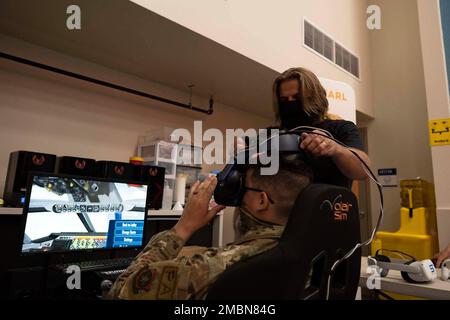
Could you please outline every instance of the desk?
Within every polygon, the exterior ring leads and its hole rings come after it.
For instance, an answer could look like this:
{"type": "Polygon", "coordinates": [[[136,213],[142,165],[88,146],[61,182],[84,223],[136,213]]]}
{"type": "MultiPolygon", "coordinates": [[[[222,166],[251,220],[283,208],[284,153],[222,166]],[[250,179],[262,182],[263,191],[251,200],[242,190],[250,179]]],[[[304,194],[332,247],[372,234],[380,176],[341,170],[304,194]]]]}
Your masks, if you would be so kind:
{"type": "MultiPolygon", "coordinates": [[[[150,210],[147,212],[148,216],[181,216],[182,212],[182,211],[165,210],[161,209],[162,210],[150,210]]],[[[0,207],[0,215],[22,215],[23,211],[23,208],[0,207]]]]}
{"type": "MultiPolygon", "coordinates": [[[[440,278],[440,270],[438,267],[438,278],[432,282],[423,284],[415,284],[406,282],[401,276],[400,271],[390,270],[388,276],[381,278],[381,290],[389,291],[394,293],[436,300],[450,300],[450,281],[442,281],[440,278]]],[[[367,257],[362,257],[361,264],[361,273],[359,286],[367,288],[367,280],[372,275],[367,273],[367,257]]]]}
{"type": "MultiPolygon", "coordinates": [[[[212,246],[222,247],[224,245],[223,240],[223,228],[224,224],[223,213],[225,211],[220,211],[216,216],[213,221],[213,235],[212,246]]],[[[182,213],[182,211],[165,210],[161,209],[162,210],[149,210],[147,214],[149,218],[156,219],[171,219],[178,220],[182,213]]],[[[20,216],[23,212],[23,208],[12,208],[0,207],[0,215],[11,216],[20,216]]]]}
{"type": "Polygon", "coordinates": [[[22,215],[23,211],[23,208],[14,208],[0,207],[0,215],[22,215]]]}

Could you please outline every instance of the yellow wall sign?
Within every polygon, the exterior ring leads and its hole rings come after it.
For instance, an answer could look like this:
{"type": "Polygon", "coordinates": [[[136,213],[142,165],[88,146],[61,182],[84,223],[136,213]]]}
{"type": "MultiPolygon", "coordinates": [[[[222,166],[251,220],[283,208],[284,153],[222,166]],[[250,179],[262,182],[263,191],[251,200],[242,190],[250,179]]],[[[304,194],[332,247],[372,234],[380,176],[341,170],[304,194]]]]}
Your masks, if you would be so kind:
{"type": "Polygon", "coordinates": [[[430,142],[431,146],[435,146],[450,145],[450,118],[446,119],[440,119],[430,120],[429,123],[430,142]]]}

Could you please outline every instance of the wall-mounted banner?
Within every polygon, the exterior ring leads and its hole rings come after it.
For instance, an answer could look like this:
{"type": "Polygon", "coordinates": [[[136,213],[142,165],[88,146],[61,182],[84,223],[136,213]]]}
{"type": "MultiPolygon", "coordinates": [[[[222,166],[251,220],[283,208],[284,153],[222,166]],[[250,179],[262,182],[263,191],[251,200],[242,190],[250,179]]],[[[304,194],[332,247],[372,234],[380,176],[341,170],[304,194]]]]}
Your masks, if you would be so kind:
{"type": "Polygon", "coordinates": [[[343,82],[328,79],[320,78],[320,80],[327,92],[327,96],[329,103],[329,113],[339,116],[346,120],[351,121],[356,124],[356,103],[355,92],[353,88],[349,85],[343,82]]]}
{"type": "Polygon", "coordinates": [[[397,169],[395,168],[388,168],[384,169],[378,169],[378,179],[380,183],[381,183],[383,187],[397,187],[398,185],[397,169]]]}
{"type": "Polygon", "coordinates": [[[448,119],[440,119],[430,120],[429,123],[430,146],[435,146],[450,145],[450,118],[446,118],[448,119]]]}

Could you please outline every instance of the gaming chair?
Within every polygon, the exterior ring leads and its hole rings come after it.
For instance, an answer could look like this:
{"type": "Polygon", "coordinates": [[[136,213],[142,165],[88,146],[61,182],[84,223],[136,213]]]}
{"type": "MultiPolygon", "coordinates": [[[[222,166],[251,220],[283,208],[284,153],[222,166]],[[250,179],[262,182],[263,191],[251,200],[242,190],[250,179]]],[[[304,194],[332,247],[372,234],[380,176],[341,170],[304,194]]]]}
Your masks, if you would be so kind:
{"type": "MultiPolygon", "coordinates": [[[[262,299],[293,300],[297,299],[308,300],[326,300],[328,280],[333,263],[342,257],[360,241],[359,212],[356,197],[350,190],[336,186],[320,184],[311,184],[300,194],[295,203],[279,243],[276,247],[258,255],[236,263],[226,270],[211,287],[207,296],[207,300],[230,299],[262,299]]],[[[329,298],[333,300],[355,299],[360,276],[361,251],[357,249],[354,254],[340,264],[331,276],[329,298]]]]}

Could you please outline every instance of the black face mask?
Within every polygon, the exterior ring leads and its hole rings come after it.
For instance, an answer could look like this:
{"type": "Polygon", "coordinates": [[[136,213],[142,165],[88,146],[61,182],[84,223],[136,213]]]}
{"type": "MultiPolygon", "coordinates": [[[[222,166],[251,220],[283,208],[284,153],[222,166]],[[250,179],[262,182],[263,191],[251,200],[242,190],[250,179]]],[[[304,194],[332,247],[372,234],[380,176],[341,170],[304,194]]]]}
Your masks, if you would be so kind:
{"type": "Polygon", "coordinates": [[[281,126],[286,129],[292,129],[301,126],[311,126],[315,123],[314,118],[310,117],[304,110],[302,102],[298,100],[293,101],[285,101],[279,103],[279,113],[281,122],[281,126]]]}

